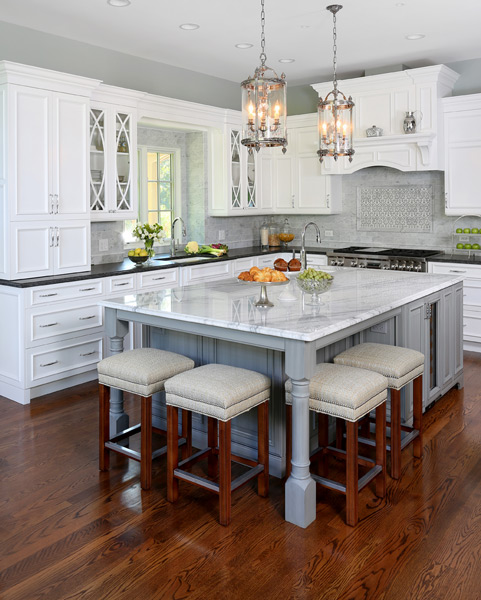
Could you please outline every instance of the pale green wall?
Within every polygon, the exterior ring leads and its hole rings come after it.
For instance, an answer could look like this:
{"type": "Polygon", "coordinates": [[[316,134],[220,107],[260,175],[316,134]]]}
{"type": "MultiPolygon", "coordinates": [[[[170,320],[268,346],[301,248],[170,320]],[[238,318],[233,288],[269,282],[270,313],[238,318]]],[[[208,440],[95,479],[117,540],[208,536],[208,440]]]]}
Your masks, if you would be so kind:
{"type": "Polygon", "coordinates": [[[21,27],[0,21],[0,60],[6,60],[83,76],[99,79],[108,84],[174,98],[225,108],[240,109],[240,84],[164,64],[159,55],[159,62],[151,61],[114,51],[21,27]]]}

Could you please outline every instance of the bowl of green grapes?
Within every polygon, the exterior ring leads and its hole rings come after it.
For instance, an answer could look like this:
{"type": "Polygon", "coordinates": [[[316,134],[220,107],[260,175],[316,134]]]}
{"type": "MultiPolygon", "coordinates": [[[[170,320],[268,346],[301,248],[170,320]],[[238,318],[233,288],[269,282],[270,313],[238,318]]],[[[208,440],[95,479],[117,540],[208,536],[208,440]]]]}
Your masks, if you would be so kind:
{"type": "Polygon", "coordinates": [[[333,283],[333,276],[329,273],[311,268],[308,268],[301,272],[296,279],[297,285],[302,291],[312,295],[312,301],[317,303],[319,300],[319,295],[328,291],[333,283]]]}

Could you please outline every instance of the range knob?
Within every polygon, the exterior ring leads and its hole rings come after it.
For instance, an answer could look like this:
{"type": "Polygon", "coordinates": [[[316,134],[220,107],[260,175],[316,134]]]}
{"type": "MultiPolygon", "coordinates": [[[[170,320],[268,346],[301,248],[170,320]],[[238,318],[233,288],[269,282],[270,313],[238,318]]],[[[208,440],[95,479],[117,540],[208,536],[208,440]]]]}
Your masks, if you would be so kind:
{"type": "Polygon", "coordinates": [[[419,272],[423,269],[422,268],[421,264],[416,264],[414,268],[415,270],[415,271],[419,272]]]}
{"type": "Polygon", "coordinates": [[[360,269],[361,268],[366,268],[366,265],[361,263],[361,264],[358,265],[360,269]]]}
{"type": "Polygon", "coordinates": [[[406,270],[410,271],[413,270],[414,270],[414,264],[411,260],[406,266],[406,270]]]}
{"type": "Polygon", "coordinates": [[[399,265],[397,261],[392,263],[391,262],[391,267],[389,267],[393,270],[397,270],[399,267],[399,265]]]}
{"type": "Polygon", "coordinates": [[[399,270],[404,270],[406,267],[406,263],[407,262],[403,261],[399,264],[399,270]]]}
{"type": "Polygon", "coordinates": [[[358,262],[357,259],[353,259],[352,261],[351,259],[351,263],[350,266],[352,267],[356,267],[358,266],[358,262]]]}

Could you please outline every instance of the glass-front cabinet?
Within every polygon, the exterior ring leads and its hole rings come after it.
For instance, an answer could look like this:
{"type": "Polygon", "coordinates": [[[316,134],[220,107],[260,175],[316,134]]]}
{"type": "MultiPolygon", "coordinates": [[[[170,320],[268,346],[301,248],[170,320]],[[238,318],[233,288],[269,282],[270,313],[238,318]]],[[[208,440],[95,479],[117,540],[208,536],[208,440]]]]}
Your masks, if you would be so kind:
{"type": "Polygon", "coordinates": [[[243,211],[255,211],[259,208],[257,198],[257,179],[256,177],[257,157],[256,153],[249,153],[245,147],[241,145],[241,132],[240,128],[229,128],[229,152],[230,176],[229,184],[230,212],[233,214],[243,211]]]}
{"type": "Polygon", "coordinates": [[[135,185],[137,168],[136,161],[136,116],[132,109],[124,110],[115,105],[103,104],[92,104],[90,112],[90,207],[92,218],[98,220],[120,220],[137,218],[137,190],[135,185]]]}

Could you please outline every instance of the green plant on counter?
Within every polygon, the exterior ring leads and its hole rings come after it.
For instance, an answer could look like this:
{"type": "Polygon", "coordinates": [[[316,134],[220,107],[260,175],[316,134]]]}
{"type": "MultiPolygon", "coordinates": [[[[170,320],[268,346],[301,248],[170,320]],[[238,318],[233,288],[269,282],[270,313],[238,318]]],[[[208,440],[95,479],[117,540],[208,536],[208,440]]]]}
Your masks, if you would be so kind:
{"type": "Polygon", "coordinates": [[[153,247],[155,241],[159,241],[165,237],[165,233],[163,231],[163,227],[158,223],[151,224],[147,223],[143,224],[137,224],[132,233],[134,237],[143,241],[146,249],[150,258],[154,253],[153,247]]]}

